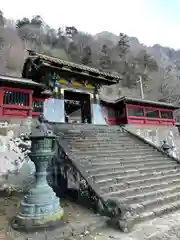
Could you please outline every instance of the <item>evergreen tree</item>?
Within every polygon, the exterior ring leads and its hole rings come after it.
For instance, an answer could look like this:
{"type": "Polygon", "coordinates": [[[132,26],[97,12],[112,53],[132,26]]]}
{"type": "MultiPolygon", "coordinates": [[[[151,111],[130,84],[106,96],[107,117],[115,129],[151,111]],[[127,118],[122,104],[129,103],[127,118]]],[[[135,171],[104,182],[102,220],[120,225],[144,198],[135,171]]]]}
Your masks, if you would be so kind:
{"type": "Polygon", "coordinates": [[[107,47],[108,46],[104,44],[101,49],[99,63],[99,65],[102,70],[106,70],[110,69],[111,65],[110,49],[107,47]]]}
{"type": "Polygon", "coordinates": [[[154,72],[158,71],[158,65],[155,59],[149,55],[146,51],[147,50],[141,50],[137,55],[135,59],[137,65],[138,73],[138,74],[142,76],[143,81],[146,81],[150,78],[148,77],[150,72],[154,72]]]}
{"type": "Polygon", "coordinates": [[[81,63],[85,65],[90,65],[92,62],[92,58],[91,60],[92,56],[92,51],[90,47],[91,46],[87,46],[83,48],[83,51],[81,59],[81,63]]]}
{"type": "Polygon", "coordinates": [[[117,44],[118,55],[121,57],[125,56],[129,50],[130,47],[129,42],[128,36],[122,33],[120,33],[119,38],[119,40],[117,44]]]}

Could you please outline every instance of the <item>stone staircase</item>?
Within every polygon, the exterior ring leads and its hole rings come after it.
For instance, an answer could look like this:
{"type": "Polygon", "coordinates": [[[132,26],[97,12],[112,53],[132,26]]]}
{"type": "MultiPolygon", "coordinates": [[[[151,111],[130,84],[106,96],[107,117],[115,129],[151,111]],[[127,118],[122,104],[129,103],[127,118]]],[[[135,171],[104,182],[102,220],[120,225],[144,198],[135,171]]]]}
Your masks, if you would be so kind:
{"type": "Polygon", "coordinates": [[[130,231],[135,223],[151,219],[180,209],[180,167],[179,163],[169,157],[162,152],[154,148],[149,144],[144,142],[127,132],[123,128],[116,126],[78,125],[64,125],[55,127],[57,133],[63,131],[71,153],[79,163],[81,167],[86,173],[89,179],[93,181],[99,194],[106,203],[116,202],[119,207],[121,213],[113,215],[112,221],[115,221],[124,232],[130,231]]]}

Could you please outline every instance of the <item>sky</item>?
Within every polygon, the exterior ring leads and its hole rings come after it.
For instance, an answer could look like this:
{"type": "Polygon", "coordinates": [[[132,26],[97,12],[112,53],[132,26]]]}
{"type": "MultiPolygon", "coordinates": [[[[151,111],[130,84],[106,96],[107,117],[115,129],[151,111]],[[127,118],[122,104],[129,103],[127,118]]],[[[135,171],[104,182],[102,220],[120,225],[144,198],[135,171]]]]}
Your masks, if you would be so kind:
{"type": "Polygon", "coordinates": [[[22,0],[1,0],[0,9],[4,12],[4,16],[8,18],[15,19],[21,18],[25,16],[30,18],[34,15],[41,15],[45,22],[46,22],[52,27],[57,28],[60,26],[74,26],[79,30],[95,34],[102,31],[108,31],[117,34],[121,32],[125,33],[130,36],[137,37],[141,43],[151,46],[154,44],[159,44],[177,49],[180,49],[180,0],[105,0],[59,0],[44,1],[40,0],[32,0],[28,1],[22,0]]]}

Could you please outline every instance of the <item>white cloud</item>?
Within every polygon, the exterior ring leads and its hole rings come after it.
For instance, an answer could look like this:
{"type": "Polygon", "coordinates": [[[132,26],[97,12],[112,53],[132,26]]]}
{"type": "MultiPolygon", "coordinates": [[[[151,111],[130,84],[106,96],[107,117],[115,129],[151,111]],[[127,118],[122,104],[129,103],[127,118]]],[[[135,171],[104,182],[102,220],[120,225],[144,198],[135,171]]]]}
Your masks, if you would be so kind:
{"type": "Polygon", "coordinates": [[[178,22],[173,22],[163,14],[167,14],[166,11],[160,11],[161,8],[155,8],[155,0],[113,0],[109,1],[97,0],[86,1],[82,0],[53,0],[49,2],[40,0],[31,0],[30,2],[26,2],[23,0],[18,0],[14,1],[10,0],[1,0],[1,8],[7,18],[9,17],[17,19],[26,16],[30,17],[37,14],[41,15],[48,24],[56,28],[59,26],[70,25],[74,25],[80,30],[86,31],[94,34],[104,30],[116,33],[124,32],[131,36],[138,37],[140,41],[148,45],[152,45],[158,43],[177,48],[180,46],[180,35],[178,32],[178,22]]]}

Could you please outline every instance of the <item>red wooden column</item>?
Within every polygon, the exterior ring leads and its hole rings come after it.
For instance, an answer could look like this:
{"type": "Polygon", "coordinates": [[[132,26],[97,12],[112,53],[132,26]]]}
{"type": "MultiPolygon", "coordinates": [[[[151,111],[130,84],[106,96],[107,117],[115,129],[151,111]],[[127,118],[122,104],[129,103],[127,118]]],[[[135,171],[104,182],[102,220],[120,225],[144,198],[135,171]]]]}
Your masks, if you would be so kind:
{"type": "Polygon", "coordinates": [[[0,117],[4,116],[3,115],[3,102],[4,92],[3,87],[0,87],[0,117]]]}

